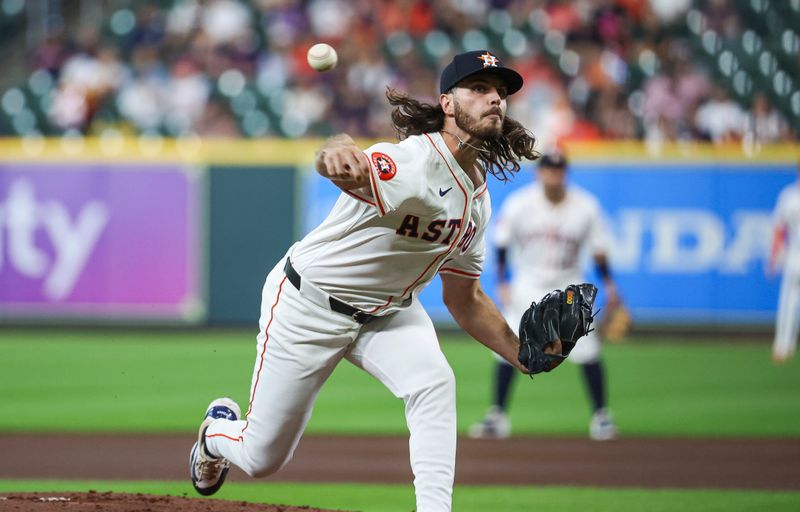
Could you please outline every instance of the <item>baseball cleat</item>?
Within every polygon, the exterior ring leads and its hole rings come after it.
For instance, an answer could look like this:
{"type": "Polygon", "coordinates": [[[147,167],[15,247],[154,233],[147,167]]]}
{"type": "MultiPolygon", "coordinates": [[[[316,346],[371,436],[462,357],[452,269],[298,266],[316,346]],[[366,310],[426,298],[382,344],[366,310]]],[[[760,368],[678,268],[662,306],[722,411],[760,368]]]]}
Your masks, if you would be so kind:
{"type": "Polygon", "coordinates": [[[220,489],[226,478],[230,465],[229,461],[221,457],[214,457],[207,450],[205,442],[205,432],[209,425],[217,419],[224,419],[235,421],[239,419],[241,415],[240,407],[230,398],[224,397],[212,401],[207,410],[198,432],[198,439],[193,446],[190,453],[190,472],[193,486],[198,493],[205,496],[212,495],[220,489]]]}
{"type": "Polygon", "coordinates": [[[618,436],[618,430],[612,419],[610,412],[605,409],[600,409],[594,413],[590,425],[590,439],[597,441],[607,441],[616,439],[618,436]]]}
{"type": "Polygon", "coordinates": [[[504,439],[509,437],[511,433],[511,425],[510,420],[506,414],[497,406],[492,406],[489,409],[485,418],[480,422],[472,425],[468,432],[469,438],[480,439],[504,439]]]}

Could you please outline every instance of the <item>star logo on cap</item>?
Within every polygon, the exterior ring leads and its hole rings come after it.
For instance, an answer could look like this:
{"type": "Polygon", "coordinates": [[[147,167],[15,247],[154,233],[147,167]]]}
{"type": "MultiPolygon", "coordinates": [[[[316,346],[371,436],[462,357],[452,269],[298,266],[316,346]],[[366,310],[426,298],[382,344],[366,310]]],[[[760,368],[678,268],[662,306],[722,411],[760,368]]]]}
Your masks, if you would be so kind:
{"type": "Polygon", "coordinates": [[[483,67],[498,67],[498,59],[487,51],[486,53],[478,56],[477,58],[483,61],[483,67]]]}

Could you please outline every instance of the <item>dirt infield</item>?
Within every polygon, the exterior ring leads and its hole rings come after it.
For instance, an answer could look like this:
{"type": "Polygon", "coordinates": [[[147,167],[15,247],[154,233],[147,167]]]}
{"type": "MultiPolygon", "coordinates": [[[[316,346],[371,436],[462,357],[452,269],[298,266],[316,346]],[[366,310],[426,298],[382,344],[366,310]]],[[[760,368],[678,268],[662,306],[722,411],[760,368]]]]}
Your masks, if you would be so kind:
{"type": "MultiPolygon", "coordinates": [[[[509,485],[566,485],[611,487],[800,490],[800,439],[662,439],[636,438],[600,443],[578,438],[518,438],[501,441],[483,441],[459,438],[456,485],[504,484],[509,485]]],[[[192,435],[53,435],[1,434],[0,451],[3,455],[0,478],[32,479],[187,480],[188,451],[193,441],[192,435]]],[[[412,477],[408,460],[407,439],[399,437],[309,436],[302,440],[293,461],[268,480],[290,482],[351,482],[412,484],[412,477]]],[[[255,481],[233,467],[228,481],[250,482],[255,481]]]]}
{"type": "Polygon", "coordinates": [[[0,512],[172,512],[178,511],[185,512],[335,512],[314,508],[256,504],[244,502],[160,496],[137,494],[88,492],[90,493],[23,493],[0,496],[0,512]]]}

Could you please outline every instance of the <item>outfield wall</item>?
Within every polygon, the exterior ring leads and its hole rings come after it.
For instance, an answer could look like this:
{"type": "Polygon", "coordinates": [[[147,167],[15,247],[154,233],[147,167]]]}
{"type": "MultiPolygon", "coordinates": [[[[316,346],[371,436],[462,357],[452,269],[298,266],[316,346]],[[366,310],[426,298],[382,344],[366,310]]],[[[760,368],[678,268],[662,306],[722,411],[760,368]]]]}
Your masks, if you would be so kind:
{"type": "MultiPolygon", "coordinates": [[[[323,219],[339,191],[312,171],[311,160],[319,141],[175,141],[123,139],[117,140],[7,140],[0,141],[0,319],[9,322],[153,322],[256,326],[261,286],[266,272],[292,242],[323,219]]],[[[799,155],[795,146],[768,148],[755,155],[744,155],[738,147],[685,146],[662,148],[658,153],[635,143],[569,146],[573,161],[569,179],[598,195],[606,211],[615,242],[611,260],[620,286],[639,324],[766,324],[773,321],[778,282],[763,275],[770,242],[771,211],[779,189],[793,180],[799,155]]],[[[451,322],[441,300],[440,285],[437,279],[420,297],[437,323],[451,322]]],[[[508,185],[489,181],[495,211],[509,192],[531,181],[532,165],[508,185]]],[[[489,251],[482,283],[491,296],[495,290],[493,250],[489,251]]]]}

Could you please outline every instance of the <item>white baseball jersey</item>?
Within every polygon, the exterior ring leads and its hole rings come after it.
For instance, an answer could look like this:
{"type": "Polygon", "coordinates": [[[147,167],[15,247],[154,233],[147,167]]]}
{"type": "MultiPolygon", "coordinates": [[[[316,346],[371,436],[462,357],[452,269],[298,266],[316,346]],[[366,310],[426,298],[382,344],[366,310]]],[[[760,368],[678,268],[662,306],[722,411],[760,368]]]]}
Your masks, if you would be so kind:
{"type": "Polygon", "coordinates": [[[787,232],[785,260],[785,271],[795,274],[800,272],[800,187],[796,182],[783,188],[778,197],[773,216],[776,226],[781,225],[786,227],[787,232]]]}
{"type": "Polygon", "coordinates": [[[363,311],[380,315],[403,309],[438,272],[449,272],[476,279],[480,276],[484,259],[484,233],[491,211],[489,196],[485,182],[477,188],[458,164],[438,133],[410,137],[398,144],[379,143],[363,152],[371,162],[370,187],[343,193],[326,219],[292,249],[291,260],[298,272],[327,293],[363,311]]]}
{"type": "Polygon", "coordinates": [[[529,289],[556,289],[581,280],[585,253],[608,252],[609,236],[598,201],[588,192],[576,186],[569,186],[563,200],[557,204],[551,203],[546,197],[543,187],[537,182],[511,193],[504,203],[499,215],[495,236],[497,246],[507,249],[514,282],[529,289]]]}

